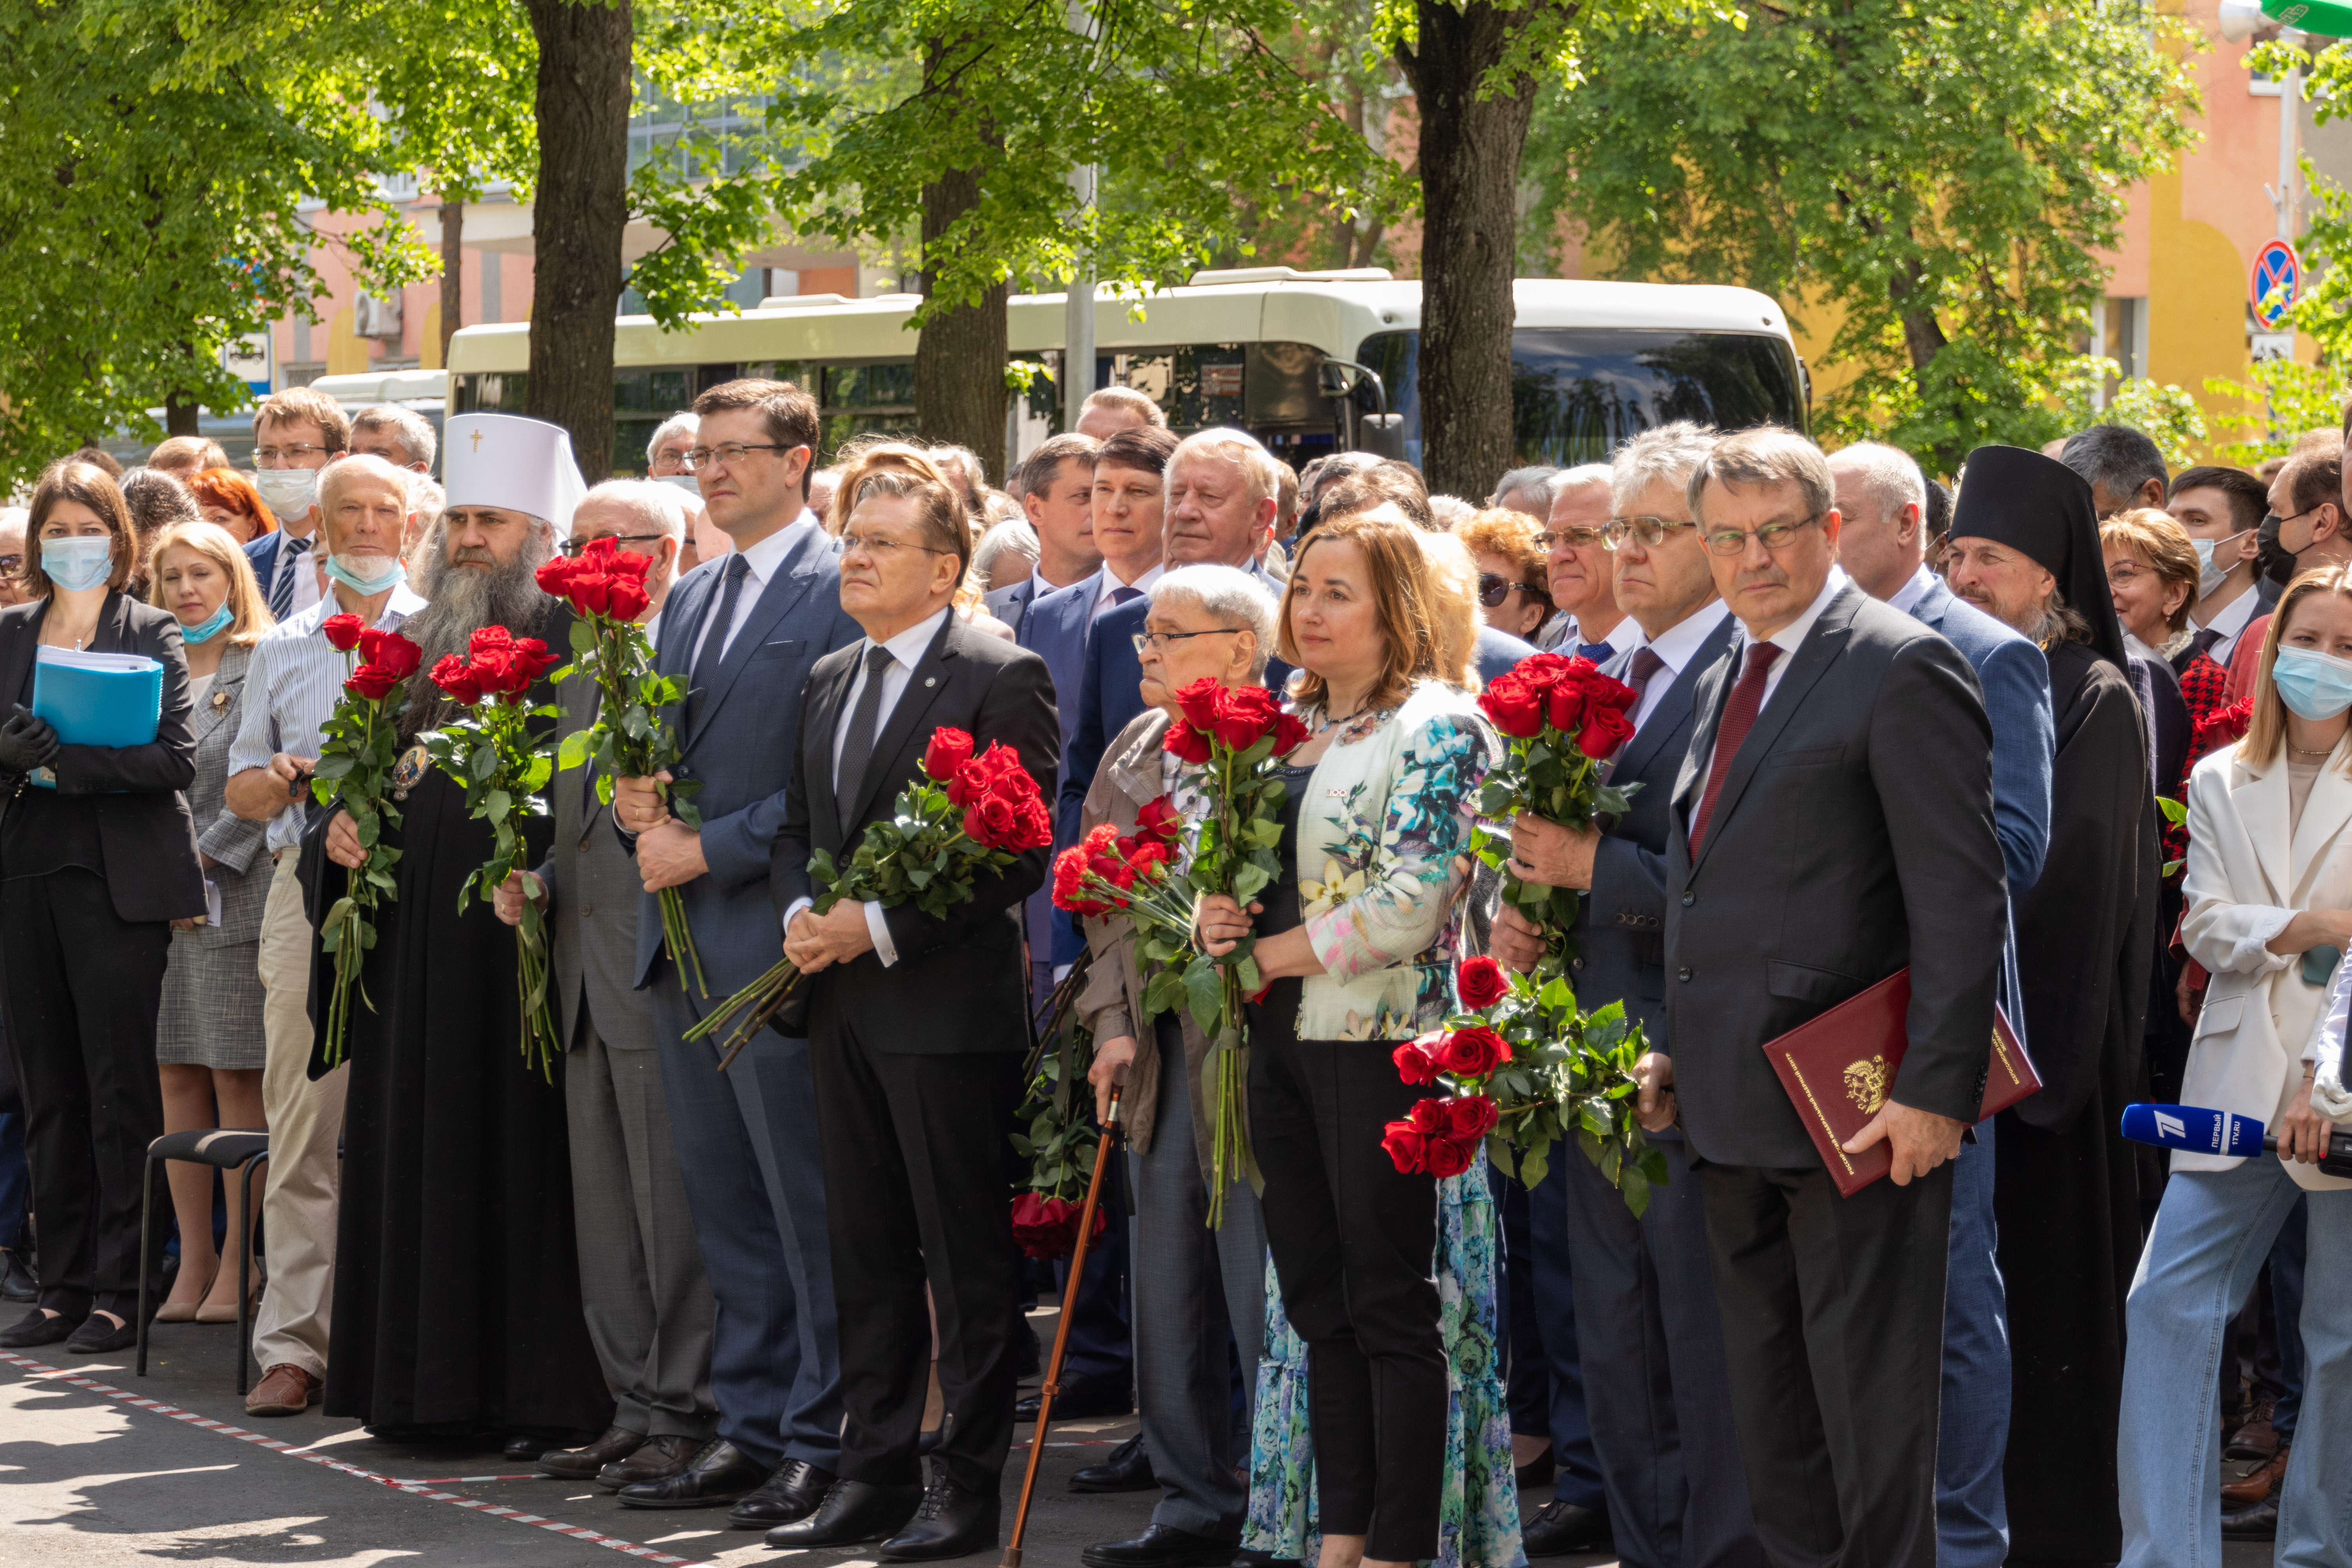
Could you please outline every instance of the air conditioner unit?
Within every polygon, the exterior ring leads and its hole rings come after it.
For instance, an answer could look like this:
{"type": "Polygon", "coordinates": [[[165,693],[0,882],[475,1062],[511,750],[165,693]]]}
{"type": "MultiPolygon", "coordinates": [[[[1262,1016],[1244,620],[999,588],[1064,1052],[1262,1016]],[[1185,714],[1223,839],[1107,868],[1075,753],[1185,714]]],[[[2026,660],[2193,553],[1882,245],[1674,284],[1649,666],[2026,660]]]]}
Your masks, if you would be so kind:
{"type": "Polygon", "coordinates": [[[401,339],[403,329],[403,308],[400,295],[381,299],[362,292],[356,299],[354,308],[354,331],[359,337],[394,341],[401,339]]]}

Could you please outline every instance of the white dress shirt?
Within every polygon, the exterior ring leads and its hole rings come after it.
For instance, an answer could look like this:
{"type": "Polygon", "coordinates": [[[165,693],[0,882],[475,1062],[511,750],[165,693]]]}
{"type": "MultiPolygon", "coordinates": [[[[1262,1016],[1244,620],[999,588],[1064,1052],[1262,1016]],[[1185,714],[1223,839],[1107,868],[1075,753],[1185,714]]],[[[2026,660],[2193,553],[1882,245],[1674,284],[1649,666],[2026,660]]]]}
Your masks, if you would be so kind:
{"type": "Polygon", "coordinates": [[[1916,605],[1937,580],[1936,574],[1923,563],[1904,584],[1887,602],[1891,607],[1906,614],[1913,614],[1916,605]]]}
{"type": "MultiPolygon", "coordinates": [[[[747,564],[746,579],[740,589],[732,618],[724,633],[719,650],[722,657],[751,613],[761,595],[801,536],[798,531],[804,525],[814,530],[817,525],[814,513],[804,508],[793,523],[775,531],[740,553],[747,564]]],[[[696,669],[709,634],[712,615],[705,614],[686,670],[696,669]]],[[[722,577],[711,588],[713,610],[724,590],[724,574],[733,568],[724,563],[718,568],[722,577]]],[[[732,561],[733,552],[722,560],[732,561]]]]}
{"type": "MultiPolygon", "coordinates": [[[[950,605],[878,645],[891,655],[891,662],[881,671],[881,693],[876,718],[875,738],[878,741],[911,680],[914,668],[930,647],[952,608],[950,605]]],[[[850,726],[869,677],[866,662],[875,643],[864,638],[856,647],[856,673],[840,706],[832,748],[834,784],[838,793],[841,763],[850,726]]],[[[866,925],[877,955],[885,967],[893,966],[898,958],[885,919],[885,906],[876,900],[863,904],[866,925]]],[[[795,900],[786,912],[783,924],[788,931],[793,918],[814,902],[806,897],[795,900]]]]}
{"type": "Polygon", "coordinates": [[[1096,598],[1090,616],[1097,616],[1113,605],[1115,594],[1120,587],[1129,587],[1146,594],[1165,572],[1163,564],[1155,563],[1141,574],[1131,583],[1122,583],[1107,563],[1097,574],[1096,581],[1096,598]]]}
{"type": "Polygon", "coordinates": [[[2239,639],[2247,627],[2259,605],[2260,595],[2256,585],[2250,584],[2247,589],[2214,616],[2210,623],[2196,626],[2196,630],[2213,630],[2221,634],[2207,650],[2208,656],[2226,668],[2239,639]]]}
{"type": "MultiPolygon", "coordinates": [[[[1841,567],[1833,564],[1823,587],[1805,611],[1766,640],[1782,649],[1782,656],[1774,660],[1768,673],[1758,710],[1759,718],[1769,706],[1800,647],[1831,601],[1847,585],[1849,579],[1841,567]]],[[[1754,640],[1743,626],[1733,646],[1729,684],[1737,684],[1754,640]]],[[[1715,761],[1711,748],[1707,771],[1711,773],[1715,761]]]]}
{"type": "Polygon", "coordinates": [[[1632,645],[1631,652],[1647,645],[1662,661],[1661,668],[1653,674],[1633,717],[1636,731],[1645,723],[1703,644],[1729,612],[1727,606],[1719,597],[1712,599],[1653,640],[1639,633],[1638,624],[1629,621],[1642,638],[1632,645]]]}

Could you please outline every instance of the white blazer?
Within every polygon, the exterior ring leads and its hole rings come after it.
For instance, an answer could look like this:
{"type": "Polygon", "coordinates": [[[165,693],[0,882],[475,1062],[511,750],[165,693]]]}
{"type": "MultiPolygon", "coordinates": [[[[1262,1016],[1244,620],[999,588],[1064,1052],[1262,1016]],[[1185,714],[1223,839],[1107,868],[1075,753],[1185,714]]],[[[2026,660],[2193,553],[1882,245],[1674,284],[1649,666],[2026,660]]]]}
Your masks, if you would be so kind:
{"type": "MultiPolygon", "coordinates": [[[[2258,1119],[2274,1131],[2299,1089],[2305,1050],[2325,1018],[2328,987],[2304,981],[2300,956],[2272,953],[2265,947],[2299,910],[2352,907],[2352,776],[2344,771],[2348,743],[2341,742],[2317,775],[2291,838],[2286,754],[2258,767],[2242,761],[2234,745],[2217,750],[2197,763],[2188,789],[2189,839],[2185,886],[2184,944],[2212,976],[2184,1071],[2183,1102],[2258,1119]]],[[[2231,1170],[2241,1160],[2173,1151],[2170,1166],[2175,1172],[2231,1170]]],[[[2314,1191],[2352,1187],[2352,1182],[2320,1176],[2315,1166],[2289,1162],[2286,1169],[2299,1185],[2314,1191]]]]}

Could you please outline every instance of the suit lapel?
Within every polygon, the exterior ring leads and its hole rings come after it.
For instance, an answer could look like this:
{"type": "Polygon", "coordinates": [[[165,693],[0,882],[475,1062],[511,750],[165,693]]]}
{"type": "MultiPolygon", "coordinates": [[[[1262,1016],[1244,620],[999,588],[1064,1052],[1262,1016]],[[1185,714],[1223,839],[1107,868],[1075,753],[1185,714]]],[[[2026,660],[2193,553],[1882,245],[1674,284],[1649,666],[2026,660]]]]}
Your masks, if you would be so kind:
{"type": "Polygon", "coordinates": [[[18,693],[25,691],[28,675],[36,659],[39,636],[50,601],[45,598],[37,602],[26,623],[26,636],[12,640],[5,665],[0,668],[0,713],[5,713],[19,700],[18,693]]]}
{"type": "Polygon", "coordinates": [[[1693,727],[1691,743],[1686,746],[1684,761],[1676,778],[1674,799],[1686,818],[1688,810],[1696,805],[1698,792],[1703,784],[1706,752],[1719,726],[1731,661],[1727,646],[1725,653],[1703,668],[1692,695],[1693,727]]]}
{"type": "Polygon", "coordinates": [[[807,770],[805,784],[813,834],[821,837],[834,833],[839,821],[833,763],[835,742],[840,721],[843,702],[868,645],[862,639],[848,646],[823,689],[810,692],[803,709],[803,733],[814,745],[814,754],[801,759],[807,770]]]}
{"type": "Polygon", "coordinates": [[[908,681],[878,735],[859,786],[858,797],[850,802],[849,821],[864,821],[890,770],[890,761],[898,755],[947,683],[947,661],[956,657],[952,645],[960,623],[951,608],[938,636],[909,675],[908,681]]]}
{"type": "Polygon", "coordinates": [[[2281,754],[2257,771],[2250,769],[2247,783],[2231,791],[2260,865],[2276,900],[2283,904],[2290,899],[2293,887],[2289,825],[2290,804],[2285,758],[2281,754]]]}
{"type": "Polygon", "coordinates": [[[1790,658],[1790,667],[1759,714],[1732,761],[1709,820],[1709,829],[1693,866],[1702,863],[1719,838],[1721,826],[1727,820],[1763,759],[1812,687],[1840,653],[1849,635],[1853,609],[1861,598],[1860,590],[1850,584],[1832,600],[1790,658]]]}
{"type": "Polygon", "coordinates": [[[716,569],[709,573],[698,573],[677,584],[663,611],[664,632],[656,662],[659,673],[677,678],[683,687],[690,672],[688,668],[702,620],[712,601],[711,586],[720,573],[716,569]]]}
{"type": "Polygon", "coordinates": [[[2290,851],[2290,872],[2297,899],[2324,849],[2333,843],[2347,820],[2352,818],[2352,781],[2331,758],[2321,765],[2294,830],[2290,851]]]}
{"type": "Polygon", "coordinates": [[[103,605],[89,647],[89,652],[131,652],[128,626],[130,597],[121,592],[110,592],[103,605]]]}
{"type": "Polygon", "coordinates": [[[712,687],[698,708],[695,732],[685,743],[688,750],[710,731],[736,680],[778,623],[805,597],[819,573],[814,556],[829,549],[829,540],[819,531],[810,527],[788,552],[761,592],[742,626],[727,648],[712,687]]]}
{"type": "Polygon", "coordinates": [[[236,696],[246,677],[250,659],[250,650],[232,645],[225,650],[206,701],[199,707],[194,719],[196,736],[199,743],[215,729],[236,706],[236,696]]]}

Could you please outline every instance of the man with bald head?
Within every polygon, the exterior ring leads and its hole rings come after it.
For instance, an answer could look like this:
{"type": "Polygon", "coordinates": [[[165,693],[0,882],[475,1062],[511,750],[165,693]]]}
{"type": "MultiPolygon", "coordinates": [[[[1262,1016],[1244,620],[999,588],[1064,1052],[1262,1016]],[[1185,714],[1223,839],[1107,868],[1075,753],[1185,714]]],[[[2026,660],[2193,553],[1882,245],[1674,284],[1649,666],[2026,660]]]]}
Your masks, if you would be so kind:
{"type": "Polygon", "coordinates": [[[1558,612],[1541,629],[1536,641],[1546,649],[1604,663],[1635,646],[1639,635],[1615,600],[1611,553],[1603,539],[1612,513],[1612,468],[1604,464],[1588,464],[1565,470],[1551,478],[1552,500],[1546,529],[1537,539],[1547,549],[1549,594],[1558,612]]]}

